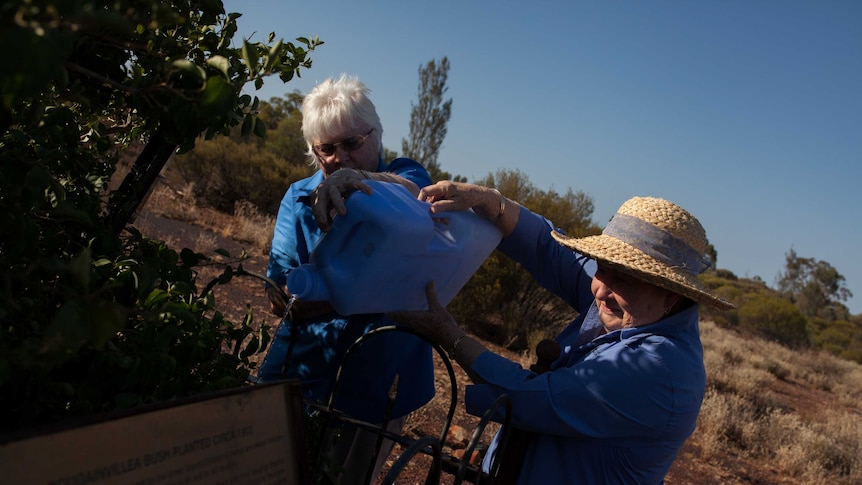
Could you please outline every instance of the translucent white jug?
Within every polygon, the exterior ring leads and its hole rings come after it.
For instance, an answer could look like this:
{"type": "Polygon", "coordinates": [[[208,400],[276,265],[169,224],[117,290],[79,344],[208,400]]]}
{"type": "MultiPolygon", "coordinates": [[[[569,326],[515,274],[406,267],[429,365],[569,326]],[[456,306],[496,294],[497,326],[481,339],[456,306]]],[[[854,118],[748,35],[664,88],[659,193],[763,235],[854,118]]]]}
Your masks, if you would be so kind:
{"type": "Polygon", "coordinates": [[[374,191],[371,195],[356,191],[346,199],[347,214],[335,217],[330,231],[321,238],[310,255],[310,262],[291,271],[288,276],[288,290],[303,301],[329,301],[335,310],[342,315],[428,309],[425,286],[433,279],[440,303],[446,306],[493,251],[501,240],[501,233],[493,224],[470,211],[454,211],[431,215],[429,203],[417,200],[407,189],[398,184],[375,181],[365,181],[374,191]]]}

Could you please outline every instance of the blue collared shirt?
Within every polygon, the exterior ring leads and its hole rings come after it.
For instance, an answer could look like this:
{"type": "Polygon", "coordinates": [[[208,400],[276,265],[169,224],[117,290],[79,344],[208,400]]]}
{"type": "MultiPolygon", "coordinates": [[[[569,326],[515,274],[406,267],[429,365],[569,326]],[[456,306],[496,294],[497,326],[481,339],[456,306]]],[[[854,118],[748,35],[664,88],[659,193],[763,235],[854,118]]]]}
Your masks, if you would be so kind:
{"type": "MultiPolygon", "coordinates": [[[[512,425],[533,433],[518,481],[523,484],[546,483],[662,483],[680,448],[694,429],[704,394],[706,378],[698,326],[698,309],[696,305],[650,325],[619,330],[593,338],[599,321],[589,285],[595,270],[594,262],[558,244],[549,235],[550,225],[542,218],[522,208],[518,228],[499,246],[503,252],[521,263],[545,287],[562,297],[579,312],[578,316],[556,339],[563,352],[547,373],[537,374],[490,352],[481,354],[471,367],[486,383],[469,386],[466,391],[467,410],[472,414],[482,415],[501,394],[508,395],[512,403],[512,425]]],[[[488,464],[494,454],[489,451],[488,464]]]]}
{"type": "MultiPolygon", "coordinates": [[[[388,332],[369,339],[349,355],[340,380],[334,407],[357,418],[378,423],[386,411],[388,394],[395,375],[399,376],[397,397],[391,411],[392,418],[404,415],[426,403],[434,394],[431,346],[415,336],[400,332],[388,332]]],[[[371,329],[394,323],[380,314],[344,316],[333,313],[302,321],[295,335],[289,322],[282,323],[258,374],[260,382],[296,377],[301,380],[304,398],[327,403],[333,387],[337,371],[351,344],[371,329]],[[296,343],[290,361],[285,361],[289,341],[296,343]]],[[[316,223],[310,202],[310,194],[323,180],[322,171],[290,185],[282,201],[275,226],[267,272],[267,276],[279,285],[285,285],[289,271],[309,261],[310,253],[323,235],[316,223]]],[[[432,183],[428,173],[418,162],[405,158],[397,158],[387,165],[381,161],[377,171],[394,173],[414,182],[421,188],[432,183]]]]}

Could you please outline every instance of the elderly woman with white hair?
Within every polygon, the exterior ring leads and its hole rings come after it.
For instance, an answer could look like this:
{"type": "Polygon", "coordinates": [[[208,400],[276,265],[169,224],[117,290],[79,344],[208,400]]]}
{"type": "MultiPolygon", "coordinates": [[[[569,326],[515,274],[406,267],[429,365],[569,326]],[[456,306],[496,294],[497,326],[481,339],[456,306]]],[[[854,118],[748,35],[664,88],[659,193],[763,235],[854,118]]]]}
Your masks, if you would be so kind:
{"type": "Polygon", "coordinates": [[[496,223],[505,236],[498,249],[528,270],[541,286],[565,299],[579,314],[554,340],[558,353],[540,367],[526,369],[492,352],[464,332],[445,309],[438,304],[432,283],[428,287],[429,311],[392,313],[388,316],[446,349],[475,383],[466,389],[467,412],[482,416],[502,394],[511,398],[512,444],[498,453],[496,437],[482,466],[489,472],[496,461],[501,465],[497,483],[661,484],[681,447],[694,429],[704,395],[706,378],[698,324],[698,310],[700,303],[727,310],[733,306],[710,292],[696,278],[709,264],[705,257],[708,244],[704,229],[695,217],[677,205],[659,198],[637,197],[625,201],[599,237],[571,238],[553,229],[550,222],[486,187],[445,181],[422,189],[419,198],[431,202],[432,213],[471,208],[496,223]],[[506,453],[518,445],[524,449],[516,457],[506,453]]]}
{"type": "MultiPolygon", "coordinates": [[[[370,192],[370,188],[362,182],[369,179],[400,184],[415,195],[432,181],[427,171],[414,160],[399,158],[387,163],[383,159],[382,126],[367,87],[355,78],[343,75],[337,79],[327,79],[311,90],[302,103],[302,129],[311,163],[319,169],[314,175],[291,184],[283,198],[274,229],[267,275],[279,288],[268,285],[266,289],[273,313],[283,318],[258,373],[259,383],[294,378],[300,379],[304,398],[328,403],[339,366],[343,367],[333,407],[363,421],[381,423],[388,418],[388,430],[396,432],[401,429],[408,413],[420,407],[434,396],[433,364],[430,346],[422,339],[404,332],[386,332],[367,340],[343,363],[347,350],[358,338],[377,327],[394,324],[382,315],[338,315],[327,302],[293,301],[289,307],[284,295],[290,296],[286,278],[292,270],[309,261],[311,251],[331,225],[335,213],[345,214],[345,199],[354,191],[370,192]],[[390,401],[390,392],[397,383],[394,401],[390,401]]],[[[357,428],[344,427],[331,435],[339,438],[328,460],[342,468],[332,472],[335,483],[366,483],[377,474],[368,471],[376,450],[377,434],[357,428]]],[[[392,444],[388,439],[379,451],[373,471],[379,470],[392,444]]]]}

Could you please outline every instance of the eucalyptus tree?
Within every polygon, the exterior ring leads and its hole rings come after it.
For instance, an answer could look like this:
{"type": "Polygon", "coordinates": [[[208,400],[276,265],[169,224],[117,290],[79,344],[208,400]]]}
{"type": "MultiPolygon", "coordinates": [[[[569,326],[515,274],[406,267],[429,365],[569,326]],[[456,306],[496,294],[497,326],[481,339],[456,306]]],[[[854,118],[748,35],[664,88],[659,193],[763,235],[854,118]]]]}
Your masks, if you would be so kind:
{"type": "Polygon", "coordinates": [[[793,247],[785,255],[785,266],[784,271],[780,273],[777,279],[777,289],[792,302],[796,305],[803,314],[809,317],[819,317],[828,320],[844,320],[849,318],[849,311],[843,303],[853,296],[845,284],[845,278],[828,262],[811,258],[799,257],[793,247]]]}
{"type": "Polygon", "coordinates": [[[428,171],[434,181],[450,178],[449,174],[441,170],[437,159],[447,132],[447,125],[451,115],[452,99],[442,100],[448,88],[446,84],[450,67],[448,58],[444,56],[438,64],[435,60],[431,60],[424,66],[420,66],[419,73],[418,100],[416,105],[411,102],[411,113],[409,139],[402,139],[402,148],[403,156],[413,159],[423,164],[428,171]]]}

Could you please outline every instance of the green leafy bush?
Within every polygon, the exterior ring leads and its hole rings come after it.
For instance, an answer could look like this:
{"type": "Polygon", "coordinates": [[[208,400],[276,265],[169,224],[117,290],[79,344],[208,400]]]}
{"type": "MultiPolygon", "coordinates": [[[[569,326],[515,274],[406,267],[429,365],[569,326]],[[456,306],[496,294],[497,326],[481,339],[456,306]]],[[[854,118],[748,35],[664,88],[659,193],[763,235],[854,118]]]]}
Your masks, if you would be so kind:
{"type": "MultiPolygon", "coordinates": [[[[296,44],[270,38],[265,42],[233,41],[238,13],[225,13],[221,0],[179,1],[131,0],[66,2],[51,0],[36,2],[5,2],[0,5],[0,42],[11,47],[0,75],[0,402],[0,433],[243,384],[251,367],[249,356],[266,346],[266,329],[254,330],[251,314],[241,323],[228,322],[217,309],[211,288],[244,273],[238,259],[227,259],[221,277],[200,289],[196,268],[214,262],[189,250],[175,251],[117,223],[116,213],[133,214],[138,202],[122,189],[108,194],[107,186],[122,151],[135,141],[166,158],[176,150],[189,151],[201,135],[208,139],[236,128],[243,134],[264,134],[266,126],[257,116],[258,99],[240,93],[248,81],[260,88],[266,75],[277,75],[284,83],[312,63],[306,54],[321,42],[299,37],[296,44]]],[[[146,195],[150,185],[132,177],[129,192],[146,195]]],[[[161,167],[135,164],[132,173],[158,172],[161,167]]]]}

